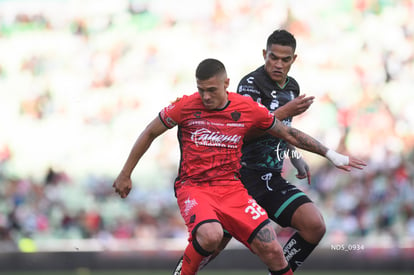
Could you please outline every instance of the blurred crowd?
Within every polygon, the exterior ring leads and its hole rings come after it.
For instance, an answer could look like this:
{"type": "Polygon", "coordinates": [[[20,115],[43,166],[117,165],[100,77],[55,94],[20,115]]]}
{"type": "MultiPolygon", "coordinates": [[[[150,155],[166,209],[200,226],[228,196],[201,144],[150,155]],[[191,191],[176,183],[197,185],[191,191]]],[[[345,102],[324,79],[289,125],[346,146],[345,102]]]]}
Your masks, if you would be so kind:
{"type": "MultiPolygon", "coordinates": [[[[306,6],[300,1],[243,0],[207,1],[118,0],[14,1],[2,0],[0,7],[0,251],[23,250],[41,250],[45,240],[88,239],[107,240],[185,238],[187,234],[175,202],[172,184],[178,169],[179,151],[174,131],[170,131],[156,142],[134,172],[134,187],[129,197],[123,201],[113,192],[112,183],[138,134],[160,109],[178,96],[195,92],[194,69],[201,60],[208,57],[218,58],[226,65],[231,81],[230,90],[234,91],[240,78],[263,63],[261,52],[270,33],[276,28],[286,28],[298,38],[297,59],[290,73],[301,85],[302,92],[317,97],[308,112],[293,120],[293,125],[341,152],[351,154],[366,160],[368,165],[364,171],[342,172],[320,157],[303,152],[311,168],[312,185],[295,180],[295,172],[287,160],[284,174],[310,195],[323,212],[328,227],[322,245],[357,243],[369,246],[400,247],[414,247],[414,103],[411,90],[414,85],[414,0],[359,0],[339,1],[317,0],[306,6]]],[[[281,239],[291,233],[279,228],[281,239]]]]}

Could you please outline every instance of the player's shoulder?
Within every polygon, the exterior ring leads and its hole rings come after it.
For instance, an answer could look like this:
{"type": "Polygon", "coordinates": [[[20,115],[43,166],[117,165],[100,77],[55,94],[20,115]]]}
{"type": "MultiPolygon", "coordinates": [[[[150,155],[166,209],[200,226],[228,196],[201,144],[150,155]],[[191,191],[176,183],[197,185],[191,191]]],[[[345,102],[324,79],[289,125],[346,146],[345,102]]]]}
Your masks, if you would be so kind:
{"type": "Polygon", "coordinates": [[[232,92],[228,92],[228,96],[230,101],[233,101],[243,103],[247,103],[254,102],[251,97],[243,95],[238,93],[232,92]]]}
{"type": "Polygon", "coordinates": [[[198,93],[197,92],[187,95],[183,95],[179,97],[178,96],[175,100],[171,101],[171,104],[180,104],[185,102],[185,103],[193,101],[195,101],[199,100],[200,97],[198,93]]]}
{"type": "Polygon", "coordinates": [[[294,77],[291,76],[287,76],[290,84],[295,87],[299,87],[299,84],[294,77]]]}
{"type": "Polygon", "coordinates": [[[264,65],[261,66],[245,75],[241,80],[240,83],[251,84],[263,81],[266,75],[265,75],[266,73],[264,67],[264,65]]]}
{"type": "Polygon", "coordinates": [[[229,100],[235,104],[236,105],[243,106],[248,109],[251,110],[257,107],[262,104],[259,104],[249,96],[237,93],[231,92],[229,92],[229,100]]]}
{"type": "Polygon", "coordinates": [[[246,118],[249,118],[253,120],[260,118],[261,121],[265,117],[274,117],[273,113],[270,112],[265,106],[258,102],[252,99],[251,97],[236,93],[229,93],[229,99],[231,102],[230,106],[229,111],[231,110],[242,113],[244,114],[246,118]]]}

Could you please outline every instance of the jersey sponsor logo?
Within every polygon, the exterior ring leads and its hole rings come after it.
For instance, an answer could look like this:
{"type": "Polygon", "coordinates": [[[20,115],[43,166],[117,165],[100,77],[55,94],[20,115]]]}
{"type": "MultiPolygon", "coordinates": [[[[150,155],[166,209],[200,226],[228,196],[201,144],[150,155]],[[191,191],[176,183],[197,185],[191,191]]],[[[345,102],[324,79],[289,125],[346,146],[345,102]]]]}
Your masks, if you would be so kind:
{"type": "Polygon", "coordinates": [[[250,84],[252,84],[254,79],[254,77],[252,76],[249,77],[245,80],[250,84]]]}
{"type": "MultiPolygon", "coordinates": [[[[297,188],[295,187],[291,187],[293,188],[290,188],[286,190],[282,190],[281,193],[283,195],[285,195],[289,192],[297,190],[297,188]]],[[[287,180],[286,183],[289,183],[287,180]]]]}
{"type": "Polygon", "coordinates": [[[197,130],[191,134],[191,140],[198,146],[213,146],[217,147],[236,148],[238,147],[238,145],[242,138],[240,135],[226,135],[219,132],[210,130],[205,128],[197,129],[197,130]]]}
{"type": "Polygon", "coordinates": [[[275,98],[270,104],[269,109],[272,111],[276,110],[279,106],[279,101],[275,98]]]}
{"type": "Polygon", "coordinates": [[[185,215],[188,215],[188,213],[194,206],[198,205],[197,201],[194,199],[190,199],[189,197],[183,202],[185,203],[185,207],[184,211],[185,215]]]}
{"type": "Polygon", "coordinates": [[[245,126],[245,124],[243,123],[226,123],[226,126],[231,127],[235,127],[244,128],[245,126]]]}
{"type": "Polygon", "coordinates": [[[207,123],[206,121],[202,120],[193,120],[188,123],[189,126],[196,125],[206,125],[207,123]]]}
{"type": "MultiPolygon", "coordinates": [[[[245,93],[251,93],[255,94],[260,95],[260,91],[259,91],[252,86],[248,85],[240,85],[238,89],[238,93],[242,94],[243,92],[245,93]]],[[[246,95],[248,94],[244,94],[246,95]]]]}

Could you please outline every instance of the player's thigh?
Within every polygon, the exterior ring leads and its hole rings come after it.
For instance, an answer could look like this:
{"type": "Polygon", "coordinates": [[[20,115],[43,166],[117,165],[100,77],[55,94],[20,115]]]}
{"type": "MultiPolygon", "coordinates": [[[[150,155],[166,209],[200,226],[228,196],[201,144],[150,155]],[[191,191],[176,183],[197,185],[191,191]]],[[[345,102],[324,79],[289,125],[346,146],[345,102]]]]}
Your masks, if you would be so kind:
{"type": "Polygon", "coordinates": [[[223,238],[223,229],[220,223],[215,221],[210,221],[206,221],[201,223],[196,230],[197,231],[193,231],[193,235],[195,235],[197,240],[200,246],[208,251],[213,251],[217,249],[220,245],[223,238]]]}
{"type": "Polygon", "coordinates": [[[216,213],[214,199],[210,195],[200,188],[191,186],[181,187],[177,192],[177,203],[181,214],[186,224],[189,235],[189,241],[191,241],[194,234],[202,224],[209,222],[213,222],[217,223],[221,226],[219,218],[216,213]]]}
{"type": "Polygon", "coordinates": [[[239,188],[233,188],[231,195],[224,198],[220,203],[219,216],[223,226],[228,232],[231,235],[241,242],[248,246],[259,230],[264,226],[269,223],[269,220],[266,211],[249,195],[244,187],[241,184],[239,188]]]}
{"type": "Polygon", "coordinates": [[[295,186],[291,184],[286,184],[281,188],[275,191],[269,192],[257,199],[258,203],[265,209],[268,214],[269,218],[276,222],[278,224],[283,227],[288,227],[292,226],[292,220],[295,213],[301,206],[312,202],[310,198],[303,192],[295,186]]]}

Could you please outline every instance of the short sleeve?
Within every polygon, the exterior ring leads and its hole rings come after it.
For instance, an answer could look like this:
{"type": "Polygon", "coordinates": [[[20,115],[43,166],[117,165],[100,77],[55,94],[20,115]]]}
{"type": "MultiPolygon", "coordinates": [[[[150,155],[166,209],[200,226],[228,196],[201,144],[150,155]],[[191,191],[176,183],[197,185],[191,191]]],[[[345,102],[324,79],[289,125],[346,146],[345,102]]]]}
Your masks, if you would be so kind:
{"type": "Polygon", "coordinates": [[[177,125],[180,121],[181,113],[182,100],[183,99],[179,98],[173,102],[169,105],[161,110],[159,114],[159,117],[163,124],[168,128],[172,128],[177,125]]]}
{"type": "Polygon", "coordinates": [[[276,119],[273,113],[271,112],[263,105],[254,101],[252,101],[252,109],[254,110],[253,114],[255,117],[254,116],[254,120],[256,123],[256,127],[260,129],[265,131],[271,128],[274,124],[276,119]]]}

